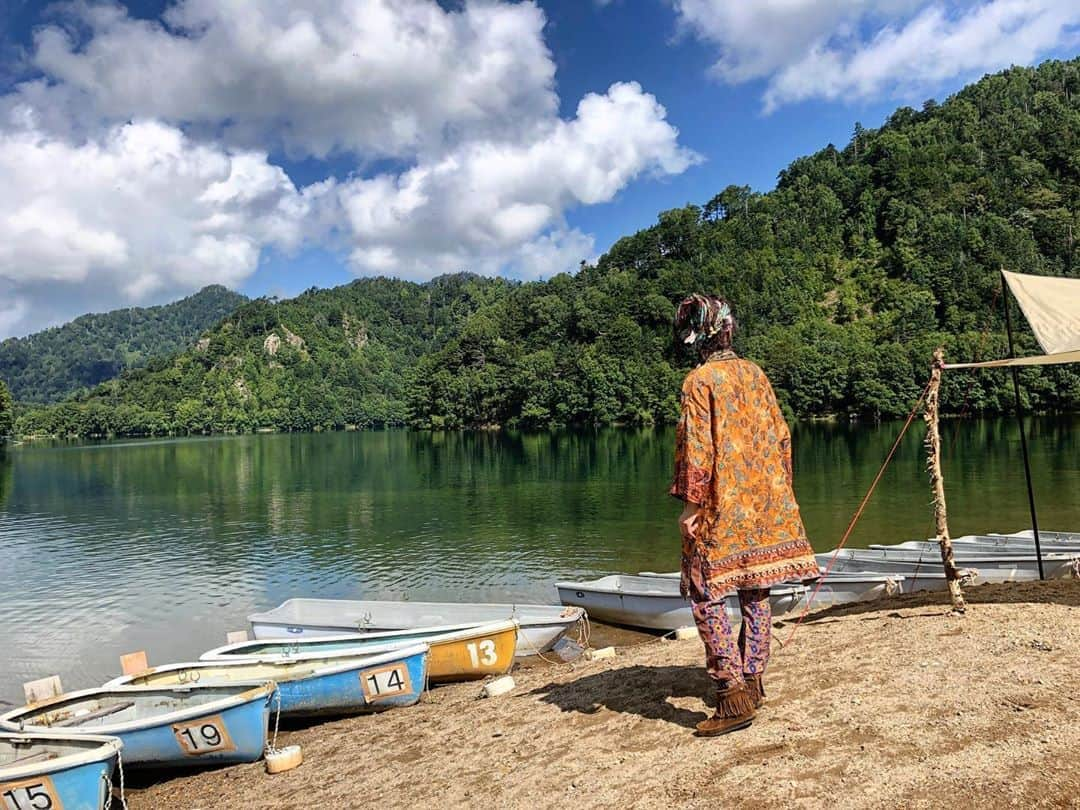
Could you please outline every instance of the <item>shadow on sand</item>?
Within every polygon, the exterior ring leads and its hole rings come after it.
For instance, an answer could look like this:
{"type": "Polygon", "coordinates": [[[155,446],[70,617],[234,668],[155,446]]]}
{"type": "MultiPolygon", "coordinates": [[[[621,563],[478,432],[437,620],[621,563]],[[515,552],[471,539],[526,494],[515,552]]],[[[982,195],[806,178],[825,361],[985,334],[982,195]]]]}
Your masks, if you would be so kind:
{"type": "Polygon", "coordinates": [[[675,706],[667,700],[672,697],[704,699],[710,710],[714,704],[714,687],[701,664],[693,666],[653,666],[635,665],[588,675],[566,683],[551,683],[533,690],[530,694],[539,697],[543,702],[558,706],[562,711],[593,714],[603,708],[618,712],[638,715],[647,719],[663,720],[691,729],[699,722],[707,718],[709,714],[675,706]]]}

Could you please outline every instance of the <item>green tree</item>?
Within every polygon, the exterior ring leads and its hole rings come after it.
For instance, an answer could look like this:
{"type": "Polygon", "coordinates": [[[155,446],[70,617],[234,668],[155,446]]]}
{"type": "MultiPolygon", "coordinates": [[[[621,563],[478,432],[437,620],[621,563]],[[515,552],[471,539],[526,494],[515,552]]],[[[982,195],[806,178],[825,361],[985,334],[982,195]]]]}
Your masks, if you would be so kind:
{"type": "Polygon", "coordinates": [[[14,424],[14,414],[13,401],[9,391],[3,380],[0,380],[0,444],[5,437],[11,434],[14,424]]]}

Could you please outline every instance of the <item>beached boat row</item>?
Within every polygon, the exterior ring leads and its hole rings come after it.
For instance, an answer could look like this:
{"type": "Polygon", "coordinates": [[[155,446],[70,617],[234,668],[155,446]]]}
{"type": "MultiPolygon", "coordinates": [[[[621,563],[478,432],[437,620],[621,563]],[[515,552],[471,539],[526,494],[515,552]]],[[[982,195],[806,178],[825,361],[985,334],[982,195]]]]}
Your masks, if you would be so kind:
{"type": "MultiPolygon", "coordinates": [[[[926,590],[944,590],[947,584],[936,539],[887,545],[873,545],[867,549],[839,549],[816,555],[821,571],[827,572],[819,583],[787,583],[771,589],[770,600],[774,616],[804,610],[811,602],[816,607],[876,599],[882,596],[926,590]]],[[[689,601],[679,594],[679,573],[642,572],[638,575],[612,575],[589,581],[556,583],[561,604],[584,607],[593,620],[634,627],[670,631],[693,624],[689,601]]],[[[977,582],[1003,582],[1039,579],[1039,568],[1032,531],[1011,534],[970,535],[953,539],[955,561],[967,580],[977,582]]],[[[1043,572],[1047,578],[1080,576],[1080,533],[1040,532],[1043,572]]],[[[727,609],[733,620],[739,620],[738,600],[734,593],[727,597],[727,609]]]]}
{"type": "Polygon", "coordinates": [[[167,768],[253,762],[274,746],[270,731],[281,717],[320,717],[379,712],[416,703],[429,684],[480,679],[509,672],[516,656],[547,650],[585,615],[583,609],[554,606],[462,605],[293,599],[269,612],[248,617],[256,640],[237,642],[205,652],[199,660],[143,669],[114,678],[101,687],[58,694],[0,714],[0,806],[3,810],[100,809],[109,805],[113,774],[122,758],[123,767],[167,768]]]}
{"type": "MultiPolygon", "coordinates": [[[[99,687],[44,697],[0,715],[0,809],[5,810],[100,810],[110,802],[113,774],[122,758],[124,767],[182,767],[255,761],[274,748],[270,730],[281,716],[319,717],[378,712],[416,703],[429,684],[473,680],[509,672],[515,657],[545,652],[586,616],[608,623],[668,631],[693,624],[689,603],[680,594],[678,573],[643,573],[636,575],[613,575],[590,581],[556,583],[561,605],[504,605],[292,599],[271,610],[248,616],[253,638],[206,651],[199,660],[149,668],[144,665],[99,687]]],[[[894,545],[829,552],[817,556],[825,577],[818,583],[790,583],[771,588],[770,601],[775,616],[818,606],[874,599],[891,594],[947,587],[936,541],[911,541],[894,545]]],[[[967,577],[990,582],[1036,579],[1039,571],[1031,532],[964,536],[953,541],[956,561],[967,577]]],[[[1042,566],[1047,577],[1080,576],[1080,533],[1042,532],[1042,566]]],[[[739,619],[738,602],[734,594],[726,602],[733,619],[739,619]]]]}

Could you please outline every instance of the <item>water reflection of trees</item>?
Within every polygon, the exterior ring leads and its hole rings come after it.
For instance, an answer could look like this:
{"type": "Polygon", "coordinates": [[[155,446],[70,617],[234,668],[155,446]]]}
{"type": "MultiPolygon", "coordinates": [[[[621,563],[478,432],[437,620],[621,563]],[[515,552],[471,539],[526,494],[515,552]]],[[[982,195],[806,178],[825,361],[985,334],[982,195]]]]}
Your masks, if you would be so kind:
{"type": "Polygon", "coordinates": [[[0,440],[0,511],[4,508],[7,498],[11,491],[13,479],[13,462],[11,458],[11,453],[3,440],[0,440]]]}
{"type": "MultiPolygon", "coordinates": [[[[14,486],[30,510],[71,516],[73,525],[107,523],[108,529],[153,544],[177,538],[176,554],[270,565],[296,560],[352,571],[366,570],[386,558],[420,566],[483,566],[494,554],[505,553],[569,568],[633,568],[678,563],[678,542],[673,520],[678,506],[665,494],[671,470],[672,430],[608,430],[535,433],[507,431],[426,433],[405,431],[251,436],[30,449],[19,453],[13,482],[11,462],[0,459],[0,504],[14,486]]],[[[834,545],[894,440],[900,425],[814,423],[796,426],[796,489],[812,539],[820,549],[834,545]]],[[[1016,424],[1009,420],[947,422],[944,426],[945,469],[954,532],[1019,528],[1028,523],[1016,424]]],[[[921,424],[917,422],[900,448],[852,542],[889,542],[927,534],[931,526],[921,424]]],[[[1076,528],[1079,521],[1076,419],[1041,419],[1031,422],[1031,448],[1043,523],[1048,528],[1076,528]]],[[[90,530],[71,540],[93,549],[100,541],[90,530]]]]}

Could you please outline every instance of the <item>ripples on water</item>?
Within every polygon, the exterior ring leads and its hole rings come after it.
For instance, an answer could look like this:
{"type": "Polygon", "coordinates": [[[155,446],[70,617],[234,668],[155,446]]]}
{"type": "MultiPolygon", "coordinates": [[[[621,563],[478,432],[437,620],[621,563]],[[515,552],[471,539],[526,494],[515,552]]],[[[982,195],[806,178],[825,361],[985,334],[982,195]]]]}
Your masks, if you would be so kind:
{"type": "MultiPolygon", "coordinates": [[[[244,628],[246,615],[294,596],[481,601],[555,601],[554,580],[623,571],[673,569],[678,565],[677,504],[666,495],[673,437],[669,431],[611,431],[557,434],[384,432],[265,436],[17,447],[0,459],[0,574],[5,596],[0,632],[0,699],[21,700],[20,682],[59,671],[68,688],[91,687],[116,672],[121,653],[146,648],[153,663],[192,658],[222,642],[225,630],[244,628]]],[[[811,539],[820,550],[835,544],[899,427],[815,425],[796,430],[797,489],[811,539]]],[[[1007,422],[964,422],[953,437],[945,463],[954,533],[1028,525],[1014,426],[1007,422]]],[[[909,437],[851,542],[856,545],[926,536],[932,530],[919,436],[909,437]]],[[[1040,420],[1031,439],[1044,527],[1080,528],[1077,420],[1040,420]]]]}

